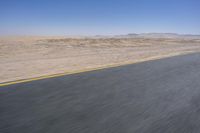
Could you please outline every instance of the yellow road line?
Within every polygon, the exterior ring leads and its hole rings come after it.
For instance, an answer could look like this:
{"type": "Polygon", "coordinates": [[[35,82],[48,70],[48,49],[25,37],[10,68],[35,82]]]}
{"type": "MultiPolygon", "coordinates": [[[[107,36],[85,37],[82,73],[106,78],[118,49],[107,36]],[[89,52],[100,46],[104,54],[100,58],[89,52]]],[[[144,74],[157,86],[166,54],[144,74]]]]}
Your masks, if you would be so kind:
{"type": "MultiPolygon", "coordinates": [[[[163,56],[161,57],[162,56],[157,56],[156,58],[156,56],[148,58],[143,59],[136,61],[130,62],[132,61],[116,64],[112,64],[99,67],[95,68],[91,68],[79,70],[69,72],[69,71],[57,74],[47,75],[33,78],[25,79],[24,79],[13,81],[8,82],[0,83],[0,87],[5,86],[21,83],[29,82],[43,79],[58,77],[68,75],[81,73],[86,72],[92,71],[99,70],[107,68],[111,68],[116,67],[123,66],[131,64],[139,63],[141,62],[155,60],[168,57],[177,56],[182,54],[180,53],[175,53],[177,54],[172,54],[163,56]]],[[[186,53],[190,53],[192,52],[188,52],[186,53]]],[[[184,54],[186,54],[185,52],[184,54]]]]}

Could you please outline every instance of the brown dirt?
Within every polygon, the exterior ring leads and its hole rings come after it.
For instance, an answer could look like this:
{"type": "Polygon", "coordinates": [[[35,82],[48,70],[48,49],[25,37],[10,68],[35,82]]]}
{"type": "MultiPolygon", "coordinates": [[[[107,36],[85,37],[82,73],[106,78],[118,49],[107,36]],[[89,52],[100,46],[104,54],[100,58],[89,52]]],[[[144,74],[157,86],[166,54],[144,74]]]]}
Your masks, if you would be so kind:
{"type": "Polygon", "coordinates": [[[70,72],[87,68],[94,68],[107,65],[114,64],[123,64],[129,62],[137,62],[143,60],[148,60],[151,58],[158,58],[187,53],[192,52],[200,52],[200,39],[187,39],[153,38],[87,38],[79,37],[75,38],[55,37],[2,37],[0,40],[0,82],[4,82],[35,77],[52,74],[61,73],[68,71],[70,72]]]}

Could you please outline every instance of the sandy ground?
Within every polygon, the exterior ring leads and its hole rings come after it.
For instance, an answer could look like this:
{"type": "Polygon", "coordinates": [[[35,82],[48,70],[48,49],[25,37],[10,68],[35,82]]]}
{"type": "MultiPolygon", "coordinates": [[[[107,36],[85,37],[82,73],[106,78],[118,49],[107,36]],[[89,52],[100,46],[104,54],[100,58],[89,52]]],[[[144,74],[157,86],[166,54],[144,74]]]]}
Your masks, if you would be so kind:
{"type": "Polygon", "coordinates": [[[128,62],[135,62],[147,60],[154,58],[159,58],[193,52],[200,52],[200,39],[162,38],[76,38],[54,37],[0,37],[0,83],[4,82],[35,77],[46,75],[66,72],[70,72],[87,68],[94,68],[114,64],[125,64],[128,62]]]}

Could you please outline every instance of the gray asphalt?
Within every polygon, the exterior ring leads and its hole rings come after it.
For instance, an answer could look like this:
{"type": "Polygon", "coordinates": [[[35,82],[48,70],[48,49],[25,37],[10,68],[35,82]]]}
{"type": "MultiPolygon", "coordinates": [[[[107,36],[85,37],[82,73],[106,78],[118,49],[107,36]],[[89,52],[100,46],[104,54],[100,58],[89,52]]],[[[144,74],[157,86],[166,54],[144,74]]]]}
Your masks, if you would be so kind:
{"type": "Polygon", "coordinates": [[[200,133],[200,53],[182,56],[172,57],[170,58],[136,64],[113,68],[53,78],[18,84],[0,87],[0,133],[200,133]]]}

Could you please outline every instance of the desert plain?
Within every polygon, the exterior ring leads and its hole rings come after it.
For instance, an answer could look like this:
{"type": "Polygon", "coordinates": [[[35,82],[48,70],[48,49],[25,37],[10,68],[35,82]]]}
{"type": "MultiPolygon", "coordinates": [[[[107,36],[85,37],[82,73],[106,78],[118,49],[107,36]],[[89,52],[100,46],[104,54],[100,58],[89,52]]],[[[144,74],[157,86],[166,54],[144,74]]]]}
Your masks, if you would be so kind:
{"type": "Polygon", "coordinates": [[[177,36],[173,37],[165,36],[134,36],[113,36],[107,37],[103,36],[89,37],[68,37],[60,36],[56,37],[48,36],[36,36],[0,37],[0,83],[18,80],[31,78],[61,73],[73,72],[86,69],[90,69],[102,67],[108,67],[114,65],[121,65],[131,63],[135,63],[155,59],[196,52],[200,52],[200,37],[193,37],[177,36]]]}

